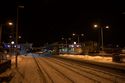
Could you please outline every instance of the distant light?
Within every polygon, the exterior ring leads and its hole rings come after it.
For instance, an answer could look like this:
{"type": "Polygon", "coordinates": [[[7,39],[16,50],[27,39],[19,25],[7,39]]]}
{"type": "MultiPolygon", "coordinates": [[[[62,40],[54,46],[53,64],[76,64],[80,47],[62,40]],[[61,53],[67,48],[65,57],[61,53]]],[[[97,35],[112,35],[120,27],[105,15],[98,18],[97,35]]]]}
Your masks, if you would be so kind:
{"type": "Polygon", "coordinates": [[[24,8],[24,6],[17,6],[20,8],[24,8]]]}
{"type": "Polygon", "coordinates": [[[64,40],[63,36],[62,39],[63,40],[64,40]]]}
{"type": "Polygon", "coordinates": [[[74,45],[71,45],[71,47],[74,47],[74,45]]]}
{"type": "Polygon", "coordinates": [[[76,47],[80,47],[80,45],[76,45],[76,47]]]}
{"type": "Polygon", "coordinates": [[[68,38],[68,40],[71,40],[71,38],[68,38]]]}
{"type": "Polygon", "coordinates": [[[11,44],[14,44],[14,41],[11,41],[11,44]]]}
{"type": "Polygon", "coordinates": [[[11,26],[14,24],[11,22],[7,23],[11,26]]]}
{"type": "Polygon", "coordinates": [[[73,43],[76,44],[76,42],[73,43]]]}
{"type": "Polygon", "coordinates": [[[18,37],[21,38],[21,36],[18,37]]]}
{"type": "Polygon", "coordinates": [[[16,48],[16,44],[14,47],[16,48]]]}
{"type": "Polygon", "coordinates": [[[119,45],[116,45],[116,47],[119,47],[119,45]]]}
{"type": "Polygon", "coordinates": [[[96,28],[99,26],[96,24],[93,26],[96,28]]]}
{"type": "Polygon", "coordinates": [[[10,38],[12,38],[11,34],[9,37],[10,38]]]}
{"type": "Polygon", "coordinates": [[[106,26],[107,30],[109,27],[110,26],[106,26]]]}
{"type": "Polygon", "coordinates": [[[71,35],[75,36],[77,34],[74,33],[71,35]]]}
{"type": "Polygon", "coordinates": [[[84,34],[81,34],[81,36],[84,36],[84,34]]]}
{"type": "Polygon", "coordinates": [[[7,45],[8,48],[10,48],[10,45],[7,45]]]}

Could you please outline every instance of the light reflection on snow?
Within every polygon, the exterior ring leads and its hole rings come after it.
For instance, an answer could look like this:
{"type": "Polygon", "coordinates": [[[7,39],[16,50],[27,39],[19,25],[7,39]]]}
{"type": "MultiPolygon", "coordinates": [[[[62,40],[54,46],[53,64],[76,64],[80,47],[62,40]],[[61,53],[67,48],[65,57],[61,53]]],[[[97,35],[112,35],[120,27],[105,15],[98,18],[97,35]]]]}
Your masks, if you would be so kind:
{"type": "Polygon", "coordinates": [[[95,61],[108,62],[112,62],[112,57],[108,57],[100,56],[95,56],[83,55],[76,55],[66,54],[62,54],[59,56],[66,56],[64,57],[74,58],[86,60],[91,60],[95,61]]]}

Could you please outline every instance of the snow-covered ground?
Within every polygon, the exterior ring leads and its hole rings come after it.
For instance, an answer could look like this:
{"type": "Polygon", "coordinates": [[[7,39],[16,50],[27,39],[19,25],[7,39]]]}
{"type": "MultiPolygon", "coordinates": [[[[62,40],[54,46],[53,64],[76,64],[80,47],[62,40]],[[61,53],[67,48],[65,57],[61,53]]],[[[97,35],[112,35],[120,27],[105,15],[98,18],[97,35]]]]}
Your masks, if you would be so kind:
{"type": "Polygon", "coordinates": [[[37,72],[38,72],[36,68],[36,64],[33,59],[31,55],[29,53],[27,56],[23,55],[18,56],[18,60],[17,58],[18,62],[17,65],[18,65],[16,69],[15,62],[15,56],[13,56],[10,58],[12,63],[10,64],[12,64],[11,69],[9,69],[5,72],[0,75],[0,77],[7,77],[5,80],[5,81],[8,80],[9,77],[11,81],[8,83],[42,83],[38,80],[40,80],[39,75],[37,72]]]}
{"type": "Polygon", "coordinates": [[[95,56],[83,55],[79,55],[65,54],[60,54],[59,56],[70,58],[84,60],[88,60],[98,62],[109,63],[113,64],[117,64],[125,66],[125,63],[119,63],[113,62],[113,61],[112,57],[109,57],[105,56],[107,57],[103,56],[97,56],[99,55],[95,56]]]}
{"type": "Polygon", "coordinates": [[[83,55],[73,55],[69,54],[71,55],[67,54],[64,54],[59,56],[63,56],[73,58],[86,60],[90,60],[104,62],[112,62],[112,57],[108,57],[100,56],[95,56],[83,55]]]}
{"type": "MultiPolygon", "coordinates": [[[[124,83],[123,79],[120,80],[118,75],[114,76],[114,74],[107,74],[98,70],[97,70],[93,68],[82,67],[76,64],[72,63],[70,63],[63,61],[50,57],[39,57],[39,55],[35,54],[27,54],[27,56],[23,55],[18,56],[18,66],[16,69],[15,64],[15,58],[13,55],[11,58],[12,62],[12,66],[10,70],[6,71],[10,73],[7,73],[12,75],[12,78],[10,82],[8,83],[86,83],[93,83],[97,82],[106,83],[114,83],[112,82],[120,83],[124,83]]],[[[109,62],[111,62],[111,58],[109,56],[108,58],[102,57],[93,57],[95,61],[95,59],[99,61],[101,61],[98,59],[104,59],[108,61],[109,62]]],[[[83,56],[79,56],[70,55],[70,56],[71,57],[78,58],[83,58],[83,56]]],[[[84,59],[94,60],[89,56],[84,56],[84,59]]],[[[68,57],[69,55],[62,55],[68,57]]],[[[6,73],[5,75],[7,75],[6,73]]]]}

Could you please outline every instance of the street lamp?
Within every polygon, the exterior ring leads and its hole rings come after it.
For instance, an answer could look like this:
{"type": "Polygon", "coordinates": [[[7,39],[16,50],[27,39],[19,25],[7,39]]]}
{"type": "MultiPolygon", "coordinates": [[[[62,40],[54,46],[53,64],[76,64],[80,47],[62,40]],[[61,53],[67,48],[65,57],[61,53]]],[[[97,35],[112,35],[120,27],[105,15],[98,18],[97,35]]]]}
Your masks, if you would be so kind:
{"type": "Polygon", "coordinates": [[[18,32],[18,28],[19,16],[19,8],[24,8],[24,6],[17,6],[17,13],[16,26],[16,46],[18,43],[18,37],[19,39],[18,32]]]}
{"type": "Polygon", "coordinates": [[[101,34],[100,33],[101,37],[101,48],[102,52],[104,48],[104,43],[103,32],[103,28],[104,28],[108,29],[109,27],[110,26],[100,27],[96,24],[95,23],[94,28],[100,28],[101,34]]]}
{"type": "Polygon", "coordinates": [[[14,45],[14,41],[11,41],[11,44],[14,45]]]}
{"type": "MultiPolygon", "coordinates": [[[[2,29],[4,24],[0,24],[0,45],[2,42],[2,29]]],[[[7,25],[12,26],[13,26],[13,22],[8,22],[7,25]]]]}
{"type": "Polygon", "coordinates": [[[11,27],[13,24],[12,22],[8,22],[8,23],[11,27]]]}

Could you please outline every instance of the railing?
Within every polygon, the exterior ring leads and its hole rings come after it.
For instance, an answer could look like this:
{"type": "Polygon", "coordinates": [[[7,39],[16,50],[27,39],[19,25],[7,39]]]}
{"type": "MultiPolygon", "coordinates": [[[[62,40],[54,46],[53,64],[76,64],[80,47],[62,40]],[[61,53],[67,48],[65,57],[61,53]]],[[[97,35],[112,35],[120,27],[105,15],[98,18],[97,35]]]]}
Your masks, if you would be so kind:
{"type": "Polygon", "coordinates": [[[8,56],[10,56],[8,54],[0,52],[0,73],[4,73],[2,72],[7,71],[5,70],[11,67],[11,61],[8,56]]]}

